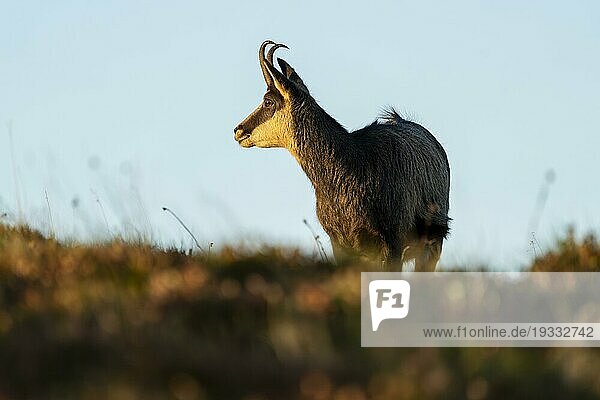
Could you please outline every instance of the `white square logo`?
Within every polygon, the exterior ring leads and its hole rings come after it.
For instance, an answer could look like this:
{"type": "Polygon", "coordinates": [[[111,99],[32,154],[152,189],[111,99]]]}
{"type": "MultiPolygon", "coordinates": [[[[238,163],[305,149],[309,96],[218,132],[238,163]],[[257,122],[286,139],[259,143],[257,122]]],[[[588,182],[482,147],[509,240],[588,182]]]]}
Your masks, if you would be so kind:
{"type": "Polygon", "coordinates": [[[374,280],[369,283],[369,295],[371,312],[372,326],[372,330],[376,332],[382,320],[389,319],[402,319],[406,317],[409,311],[410,289],[410,283],[404,280],[374,280]]]}

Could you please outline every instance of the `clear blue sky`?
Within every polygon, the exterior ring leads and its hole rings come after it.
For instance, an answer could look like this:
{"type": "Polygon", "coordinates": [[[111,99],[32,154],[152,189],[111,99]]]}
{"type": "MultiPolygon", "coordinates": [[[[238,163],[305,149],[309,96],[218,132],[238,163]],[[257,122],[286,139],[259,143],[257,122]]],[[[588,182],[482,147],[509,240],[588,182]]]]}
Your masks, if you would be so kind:
{"type": "Polygon", "coordinates": [[[596,1],[410,2],[265,2],[1,1],[0,10],[0,211],[18,215],[16,175],[21,209],[27,220],[44,230],[50,229],[44,190],[48,192],[55,228],[59,235],[85,237],[107,233],[98,195],[111,232],[150,231],[157,242],[189,245],[189,238],[160,208],[166,204],[179,214],[203,241],[295,244],[312,251],[312,240],[301,220],[306,217],[317,228],[312,188],[293,158],[284,150],[241,149],[233,140],[233,128],[259,103],[265,87],[257,62],[257,46],[268,37],[291,46],[281,54],[294,66],[324,108],[351,130],[371,122],[384,105],[394,105],[431,130],[446,148],[452,169],[451,211],[453,231],[442,258],[443,265],[467,262],[489,262],[499,267],[514,267],[530,258],[528,225],[545,172],[551,168],[557,175],[535,236],[544,248],[571,222],[582,232],[599,226],[600,98],[600,3],[596,1]],[[14,175],[7,122],[13,120],[14,175]]]}

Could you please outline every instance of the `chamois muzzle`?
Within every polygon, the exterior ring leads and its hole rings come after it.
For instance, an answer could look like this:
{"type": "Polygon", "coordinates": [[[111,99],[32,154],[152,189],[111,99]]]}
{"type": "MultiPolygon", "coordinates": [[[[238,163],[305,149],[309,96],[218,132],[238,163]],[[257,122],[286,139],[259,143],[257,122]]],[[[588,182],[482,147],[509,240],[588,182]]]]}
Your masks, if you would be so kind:
{"type": "Polygon", "coordinates": [[[245,131],[241,125],[239,125],[235,128],[234,129],[234,137],[237,142],[239,142],[249,137],[251,135],[245,131]]]}

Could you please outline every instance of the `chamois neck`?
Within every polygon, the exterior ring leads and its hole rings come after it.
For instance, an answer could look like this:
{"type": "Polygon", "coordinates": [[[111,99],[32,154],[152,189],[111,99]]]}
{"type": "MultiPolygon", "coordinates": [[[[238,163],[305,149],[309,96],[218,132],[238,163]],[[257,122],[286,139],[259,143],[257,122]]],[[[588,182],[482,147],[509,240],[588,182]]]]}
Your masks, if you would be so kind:
{"type": "Polygon", "coordinates": [[[317,192],[330,189],[330,185],[334,185],[340,171],[344,170],[343,165],[347,164],[346,159],[348,155],[348,133],[345,128],[318,105],[314,103],[309,106],[304,107],[297,110],[295,121],[296,136],[294,154],[300,165],[312,183],[317,192]]]}

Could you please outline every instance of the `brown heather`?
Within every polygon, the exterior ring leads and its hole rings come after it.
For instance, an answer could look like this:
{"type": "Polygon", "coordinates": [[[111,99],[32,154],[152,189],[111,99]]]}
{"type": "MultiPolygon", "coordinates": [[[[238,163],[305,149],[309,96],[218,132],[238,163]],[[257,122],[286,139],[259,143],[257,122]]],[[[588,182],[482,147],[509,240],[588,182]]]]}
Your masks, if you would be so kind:
{"type": "MultiPolygon", "coordinates": [[[[26,228],[0,227],[0,399],[325,399],[342,400],[564,398],[592,399],[600,397],[600,352],[595,349],[360,349],[360,265],[349,264],[333,266],[289,249],[267,248],[250,254],[230,247],[208,257],[197,256],[119,241],[95,245],[58,243],[26,228]]],[[[578,241],[571,233],[551,250],[534,260],[533,270],[599,270],[600,245],[593,235],[578,241]]]]}

